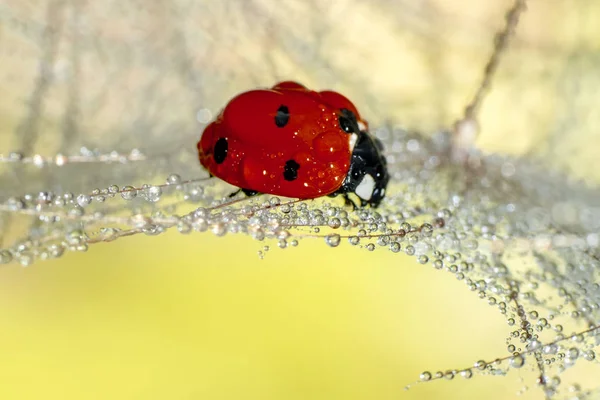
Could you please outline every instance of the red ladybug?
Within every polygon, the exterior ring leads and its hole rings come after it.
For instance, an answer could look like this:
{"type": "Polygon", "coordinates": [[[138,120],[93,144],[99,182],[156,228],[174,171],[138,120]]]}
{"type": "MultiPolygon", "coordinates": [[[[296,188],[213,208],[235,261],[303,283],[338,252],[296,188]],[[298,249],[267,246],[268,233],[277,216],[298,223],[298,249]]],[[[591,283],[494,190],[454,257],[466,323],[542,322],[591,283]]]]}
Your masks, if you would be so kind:
{"type": "Polygon", "coordinates": [[[354,193],[360,200],[361,205],[378,206],[384,196],[389,177],[381,142],[369,134],[367,122],[361,118],[355,106],[344,95],[331,91],[314,92],[296,82],[280,82],[271,89],[257,89],[240,94],[231,100],[213,122],[206,127],[198,144],[200,163],[213,175],[237,187],[248,196],[263,193],[301,199],[311,199],[326,195],[333,196],[342,194],[348,203],[354,204],[347,195],[354,193]]]}

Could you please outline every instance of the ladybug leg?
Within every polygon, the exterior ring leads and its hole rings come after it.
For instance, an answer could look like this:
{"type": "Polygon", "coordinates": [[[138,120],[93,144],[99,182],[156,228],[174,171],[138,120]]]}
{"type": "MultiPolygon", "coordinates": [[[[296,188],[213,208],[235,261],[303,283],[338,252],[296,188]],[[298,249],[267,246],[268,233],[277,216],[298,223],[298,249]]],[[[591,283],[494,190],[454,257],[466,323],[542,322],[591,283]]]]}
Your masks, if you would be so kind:
{"type": "Polygon", "coordinates": [[[359,208],[356,204],[349,196],[347,193],[344,193],[343,195],[344,201],[346,206],[351,206],[353,211],[355,211],[359,208]]]}
{"type": "Polygon", "coordinates": [[[232,198],[234,197],[241,192],[241,189],[239,189],[233,192],[228,195],[228,198],[232,198]]]}
{"type": "Polygon", "coordinates": [[[247,197],[251,197],[259,194],[259,192],[257,191],[246,189],[240,189],[247,197]]]}
{"type": "Polygon", "coordinates": [[[259,193],[256,191],[251,190],[247,189],[243,189],[241,188],[231,193],[228,197],[231,198],[235,197],[237,195],[241,192],[248,197],[251,197],[256,195],[259,193]]]}

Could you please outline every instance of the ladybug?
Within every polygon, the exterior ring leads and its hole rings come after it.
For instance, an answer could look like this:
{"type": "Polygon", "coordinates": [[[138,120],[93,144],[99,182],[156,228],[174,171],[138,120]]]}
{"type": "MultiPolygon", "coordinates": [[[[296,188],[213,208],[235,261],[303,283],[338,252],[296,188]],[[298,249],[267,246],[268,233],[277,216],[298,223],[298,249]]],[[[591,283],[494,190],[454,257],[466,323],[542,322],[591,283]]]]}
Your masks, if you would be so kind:
{"type": "Polygon", "coordinates": [[[368,132],[368,124],[361,117],[356,108],[345,96],[333,91],[313,91],[296,82],[286,81],[277,84],[270,89],[258,89],[242,93],[233,98],[213,121],[205,129],[197,145],[200,162],[211,174],[239,188],[232,196],[240,191],[249,196],[262,193],[302,199],[343,195],[347,203],[357,207],[348,195],[357,195],[361,206],[377,207],[384,197],[389,178],[382,143],[368,132]]]}

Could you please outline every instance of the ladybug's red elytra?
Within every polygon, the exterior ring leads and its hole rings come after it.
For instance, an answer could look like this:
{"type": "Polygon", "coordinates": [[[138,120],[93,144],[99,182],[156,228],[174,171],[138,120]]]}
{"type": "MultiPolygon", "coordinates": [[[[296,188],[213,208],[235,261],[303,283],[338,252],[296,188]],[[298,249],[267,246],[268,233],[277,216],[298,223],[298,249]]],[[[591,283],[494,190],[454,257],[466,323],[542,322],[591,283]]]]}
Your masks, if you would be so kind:
{"type": "Polygon", "coordinates": [[[389,176],[381,142],[368,132],[368,124],[361,117],[357,109],[345,96],[333,91],[314,92],[295,82],[287,81],[276,84],[272,89],[258,89],[239,94],[230,101],[213,122],[206,127],[197,146],[200,162],[212,175],[240,188],[247,195],[262,193],[302,199],[311,199],[327,195],[332,196],[343,195],[348,203],[354,204],[348,194],[354,194],[359,198],[361,206],[377,207],[384,197],[389,176]]]}

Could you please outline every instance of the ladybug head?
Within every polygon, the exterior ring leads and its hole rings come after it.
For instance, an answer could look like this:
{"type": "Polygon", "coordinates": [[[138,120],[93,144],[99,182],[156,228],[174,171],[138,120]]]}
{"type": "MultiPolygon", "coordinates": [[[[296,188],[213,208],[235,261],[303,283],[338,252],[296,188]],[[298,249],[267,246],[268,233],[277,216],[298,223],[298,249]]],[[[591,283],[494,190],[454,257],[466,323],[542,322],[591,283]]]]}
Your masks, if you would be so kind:
{"type": "Polygon", "coordinates": [[[369,205],[373,207],[377,207],[385,195],[386,188],[390,178],[387,169],[387,162],[383,154],[383,145],[378,139],[372,136],[366,131],[359,131],[357,140],[352,153],[350,168],[344,181],[340,189],[337,194],[342,193],[346,194],[353,193],[359,198],[362,206],[369,205]]]}

